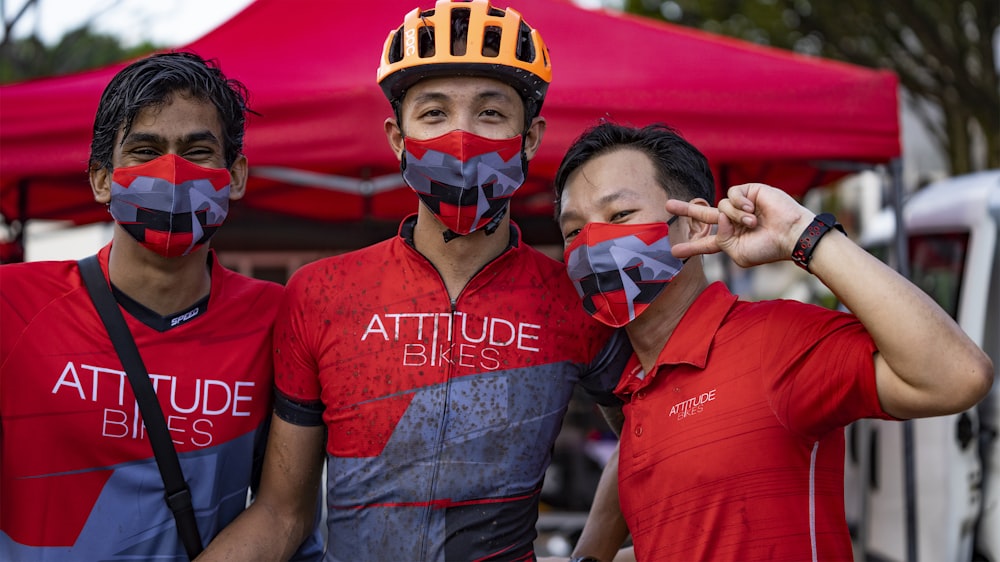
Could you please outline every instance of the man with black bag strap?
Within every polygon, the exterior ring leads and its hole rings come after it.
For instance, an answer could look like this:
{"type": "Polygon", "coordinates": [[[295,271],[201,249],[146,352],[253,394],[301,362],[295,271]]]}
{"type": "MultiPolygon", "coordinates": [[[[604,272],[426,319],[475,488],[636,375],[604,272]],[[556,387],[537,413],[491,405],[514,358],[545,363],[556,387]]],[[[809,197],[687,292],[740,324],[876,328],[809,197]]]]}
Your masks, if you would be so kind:
{"type": "MultiPolygon", "coordinates": [[[[229,202],[244,196],[248,162],[242,152],[246,110],[246,88],[223,75],[216,64],[189,53],[168,53],[139,60],[117,73],[103,93],[95,121],[88,174],[96,202],[105,204],[116,223],[111,244],[85,260],[5,265],[0,272],[0,560],[184,560],[192,557],[245,508],[256,454],[272,406],[271,326],[283,291],[279,284],[246,278],[221,266],[208,243],[227,215],[229,202]]],[[[304,559],[321,552],[316,533],[299,550],[304,559]]]]}

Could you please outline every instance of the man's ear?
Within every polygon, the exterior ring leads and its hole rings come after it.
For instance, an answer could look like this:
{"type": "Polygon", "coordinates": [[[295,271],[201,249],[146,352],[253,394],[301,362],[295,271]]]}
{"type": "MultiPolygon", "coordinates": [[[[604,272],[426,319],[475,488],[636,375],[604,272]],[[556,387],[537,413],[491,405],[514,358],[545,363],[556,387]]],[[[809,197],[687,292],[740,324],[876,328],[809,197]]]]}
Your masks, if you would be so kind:
{"type": "Polygon", "coordinates": [[[404,148],[403,134],[395,118],[387,118],[384,123],[384,129],[386,137],[390,145],[398,160],[402,160],[404,148]]]}
{"type": "Polygon", "coordinates": [[[547,124],[544,117],[539,116],[534,118],[526,133],[524,141],[526,159],[531,160],[537,152],[540,146],[547,124]]]}
{"type": "Polygon", "coordinates": [[[110,204],[111,196],[112,170],[104,167],[96,162],[91,162],[88,175],[95,201],[102,204],[110,204]]]}
{"type": "Polygon", "coordinates": [[[245,194],[246,186],[248,178],[248,161],[244,154],[239,154],[234,164],[229,169],[231,178],[229,199],[234,201],[242,198],[245,194]]]}
{"type": "MultiPolygon", "coordinates": [[[[687,230],[687,235],[689,240],[695,240],[706,237],[711,235],[715,225],[711,223],[702,222],[688,216],[685,222],[687,230]]],[[[708,201],[702,198],[697,198],[689,201],[689,204],[709,207],[713,206],[708,201]]]]}

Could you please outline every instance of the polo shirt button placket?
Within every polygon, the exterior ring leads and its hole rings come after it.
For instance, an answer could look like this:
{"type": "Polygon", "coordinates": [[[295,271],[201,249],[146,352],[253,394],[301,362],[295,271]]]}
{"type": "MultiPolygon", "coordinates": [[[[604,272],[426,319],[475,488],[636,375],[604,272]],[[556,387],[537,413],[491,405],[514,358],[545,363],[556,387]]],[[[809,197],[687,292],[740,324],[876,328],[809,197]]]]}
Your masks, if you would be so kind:
{"type": "MultiPolygon", "coordinates": [[[[645,389],[640,389],[634,394],[634,398],[636,401],[643,400],[646,395],[645,389]]],[[[639,424],[637,424],[634,430],[635,437],[641,437],[643,430],[642,426],[639,424]]]]}

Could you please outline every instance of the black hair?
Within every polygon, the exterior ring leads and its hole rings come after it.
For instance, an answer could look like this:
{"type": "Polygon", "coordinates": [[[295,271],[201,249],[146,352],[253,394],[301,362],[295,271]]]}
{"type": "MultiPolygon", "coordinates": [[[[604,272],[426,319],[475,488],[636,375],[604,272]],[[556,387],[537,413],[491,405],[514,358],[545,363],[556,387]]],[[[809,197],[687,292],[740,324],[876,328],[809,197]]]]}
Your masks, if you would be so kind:
{"type": "Polygon", "coordinates": [[[231,167],[243,150],[246,115],[250,111],[247,106],[248,92],[243,84],[224,75],[215,60],[206,60],[191,52],[172,52],[153,55],[130,64],[113,77],[102,94],[95,119],[91,144],[90,165],[111,170],[114,146],[119,130],[124,130],[123,138],[128,134],[138,113],[147,107],[165,104],[173,93],[184,92],[200,100],[211,102],[217,109],[222,126],[224,155],[226,167],[231,167]]]}
{"type": "Polygon", "coordinates": [[[621,125],[610,122],[603,122],[588,129],[578,137],[570,147],[561,162],[555,177],[555,212],[557,220],[561,209],[561,197],[569,176],[591,159],[624,148],[639,150],[649,157],[656,171],[656,181],[671,198],[689,201],[700,197],[713,204],[715,199],[715,180],[707,159],[699,150],[687,141],[674,129],[666,125],[657,123],[638,128],[621,125]]]}

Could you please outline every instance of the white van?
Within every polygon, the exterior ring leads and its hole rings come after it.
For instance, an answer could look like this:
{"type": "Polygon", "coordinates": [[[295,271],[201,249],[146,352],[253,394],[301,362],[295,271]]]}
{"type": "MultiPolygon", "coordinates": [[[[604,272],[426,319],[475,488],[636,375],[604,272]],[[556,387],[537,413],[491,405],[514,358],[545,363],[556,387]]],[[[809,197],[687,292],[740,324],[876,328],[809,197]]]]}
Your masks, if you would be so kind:
{"type": "MultiPolygon", "coordinates": [[[[909,421],[912,437],[912,498],[916,523],[916,544],[908,545],[904,440],[904,423],[864,420],[852,425],[847,432],[845,487],[848,520],[854,534],[857,559],[906,561],[914,546],[918,562],[986,560],[1000,562],[1000,384],[996,384],[987,398],[979,406],[961,414],[909,421]]],[[[911,279],[932,296],[991,357],[995,367],[1000,365],[1000,183],[1000,169],[941,180],[913,194],[903,206],[911,279]]],[[[858,241],[870,251],[889,262],[895,229],[893,214],[888,213],[874,221],[858,241]]]]}

